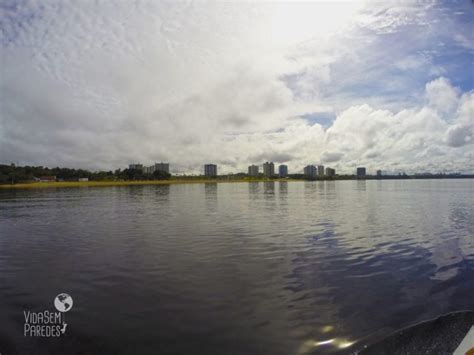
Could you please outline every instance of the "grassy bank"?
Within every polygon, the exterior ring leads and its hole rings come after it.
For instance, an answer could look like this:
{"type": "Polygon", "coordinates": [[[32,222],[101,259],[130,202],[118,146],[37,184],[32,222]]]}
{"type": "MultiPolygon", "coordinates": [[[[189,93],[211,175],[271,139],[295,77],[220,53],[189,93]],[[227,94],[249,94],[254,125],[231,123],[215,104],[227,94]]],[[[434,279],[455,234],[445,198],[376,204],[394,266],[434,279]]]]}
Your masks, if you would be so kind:
{"type": "MultiPolygon", "coordinates": [[[[99,187],[145,185],[161,185],[184,184],[215,183],[238,183],[261,182],[275,182],[284,181],[288,182],[299,181],[305,181],[307,180],[294,178],[282,179],[251,178],[229,179],[207,179],[196,177],[188,178],[172,178],[168,180],[150,180],[128,181],[94,181],[80,182],[76,181],[58,182],[39,182],[8,184],[0,184],[0,189],[18,189],[41,188],[85,187],[99,187]]],[[[372,176],[366,177],[360,181],[371,180],[407,180],[430,179],[464,179],[468,178],[473,179],[474,175],[464,175],[462,176],[449,177],[443,176],[384,176],[380,178],[372,176]]],[[[331,179],[318,179],[309,181],[323,181],[327,180],[332,181],[357,180],[356,176],[341,176],[331,179]]]]}
{"type": "Polygon", "coordinates": [[[95,181],[79,182],[75,181],[61,182],[37,182],[0,185],[0,189],[12,189],[35,188],[51,188],[74,187],[99,187],[122,186],[145,185],[160,185],[183,184],[210,183],[234,183],[238,182],[242,183],[249,182],[260,182],[283,181],[297,181],[299,180],[285,179],[224,179],[172,179],[168,180],[157,180],[135,181],[95,181]]]}

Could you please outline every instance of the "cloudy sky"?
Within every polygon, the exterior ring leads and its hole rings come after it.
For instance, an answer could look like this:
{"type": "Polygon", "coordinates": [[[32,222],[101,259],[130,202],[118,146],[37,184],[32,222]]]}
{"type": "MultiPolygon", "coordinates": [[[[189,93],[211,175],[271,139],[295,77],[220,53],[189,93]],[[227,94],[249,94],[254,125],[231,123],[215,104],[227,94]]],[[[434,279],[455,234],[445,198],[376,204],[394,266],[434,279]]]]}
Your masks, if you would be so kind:
{"type": "Polygon", "coordinates": [[[220,172],[244,172],[249,164],[261,164],[267,160],[287,164],[291,172],[299,172],[307,164],[323,164],[351,174],[357,166],[390,171],[450,171],[473,172],[474,52],[474,4],[469,0],[458,1],[284,2],[213,2],[193,1],[169,2],[137,0],[93,1],[5,0],[0,5],[1,76],[0,81],[0,163],[109,169],[125,167],[131,162],[150,163],[169,160],[173,172],[200,172],[203,163],[216,162],[220,172]]]}

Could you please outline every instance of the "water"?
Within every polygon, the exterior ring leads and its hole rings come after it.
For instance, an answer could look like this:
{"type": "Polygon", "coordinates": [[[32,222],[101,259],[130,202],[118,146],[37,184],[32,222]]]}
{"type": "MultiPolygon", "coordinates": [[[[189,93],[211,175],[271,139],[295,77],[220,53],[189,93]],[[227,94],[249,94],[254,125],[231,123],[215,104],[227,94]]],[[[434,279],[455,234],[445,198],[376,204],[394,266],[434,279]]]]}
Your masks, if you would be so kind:
{"type": "Polygon", "coordinates": [[[206,184],[0,191],[0,353],[41,354],[291,354],[349,352],[368,341],[380,338],[399,328],[452,311],[474,308],[474,180],[394,180],[386,181],[290,182],[206,184]],[[23,337],[24,311],[54,310],[53,298],[62,291],[70,294],[75,303],[66,316],[68,327],[65,335],[59,338],[23,337]]]}

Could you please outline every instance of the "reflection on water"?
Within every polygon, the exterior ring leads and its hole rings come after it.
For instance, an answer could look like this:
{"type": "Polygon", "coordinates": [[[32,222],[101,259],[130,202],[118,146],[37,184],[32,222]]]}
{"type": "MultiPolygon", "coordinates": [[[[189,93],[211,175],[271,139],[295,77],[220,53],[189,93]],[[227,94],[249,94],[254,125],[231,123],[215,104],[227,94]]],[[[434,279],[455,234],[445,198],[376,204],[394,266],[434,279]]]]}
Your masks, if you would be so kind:
{"type": "Polygon", "coordinates": [[[474,271],[473,180],[345,181],[206,184],[0,191],[0,343],[9,352],[49,354],[79,353],[202,354],[299,354],[349,352],[363,339],[381,337],[401,327],[451,311],[474,308],[472,299],[474,271]],[[56,341],[23,337],[23,309],[41,311],[50,308],[53,297],[60,292],[70,293],[74,300],[74,308],[68,314],[68,336],[56,341]]]}
{"type": "Polygon", "coordinates": [[[248,185],[249,198],[258,198],[258,193],[260,190],[262,184],[258,182],[250,182],[246,185],[248,185]]]}
{"type": "Polygon", "coordinates": [[[271,181],[267,182],[263,182],[264,189],[264,193],[273,195],[275,192],[275,182],[271,181]]]}
{"type": "Polygon", "coordinates": [[[367,181],[365,180],[357,180],[356,183],[356,190],[361,191],[366,191],[366,185],[367,181]]]}
{"type": "Polygon", "coordinates": [[[204,183],[204,186],[206,195],[214,195],[214,197],[217,193],[218,184],[216,183],[204,183]]]}

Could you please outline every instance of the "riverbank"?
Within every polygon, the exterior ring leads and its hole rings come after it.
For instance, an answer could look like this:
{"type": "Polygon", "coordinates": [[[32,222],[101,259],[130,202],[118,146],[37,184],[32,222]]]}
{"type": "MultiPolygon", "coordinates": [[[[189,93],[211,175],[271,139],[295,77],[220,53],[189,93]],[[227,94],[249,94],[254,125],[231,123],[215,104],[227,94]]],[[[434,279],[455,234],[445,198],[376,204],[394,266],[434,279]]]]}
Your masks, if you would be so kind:
{"type": "Polygon", "coordinates": [[[108,187],[112,186],[157,185],[188,184],[211,183],[238,183],[261,182],[280,182],[309,181],[333,181],[356,180],[364,181],[365,180],[409,180],[442,179],[473,179],[474,175],[444,176],[385,176],[379,177],[373,176],[369,176],[359,179],[355,176],[346,175],[348,176],[339,176],[332,178],[324,178],[309,180],[301,178],[278,178],[274,179],[260,178],[249,178],[231,179],[221,178],[215,179],[193,178],[172,178],[168,180],[149,180],[127,181],[70,181],[48,182],[34,182],[10,184],[0,184],[0,189],[18,189],[41,188],[87,187],[108,187]]]}
{"type": "Polygon", "coordinates": [[[36,182],[0,185],[0,189],[18,189],[41,188],[53,188],[76,187],[99,187],[122,186],[168,185],[177,184],[215,183],[231,183],[262,182],[287,181],[302,181],[295,179],[265,179],[260,179],[181,179],[159,180],[128,181],[82,181],[46,182],[36,182]]]}

